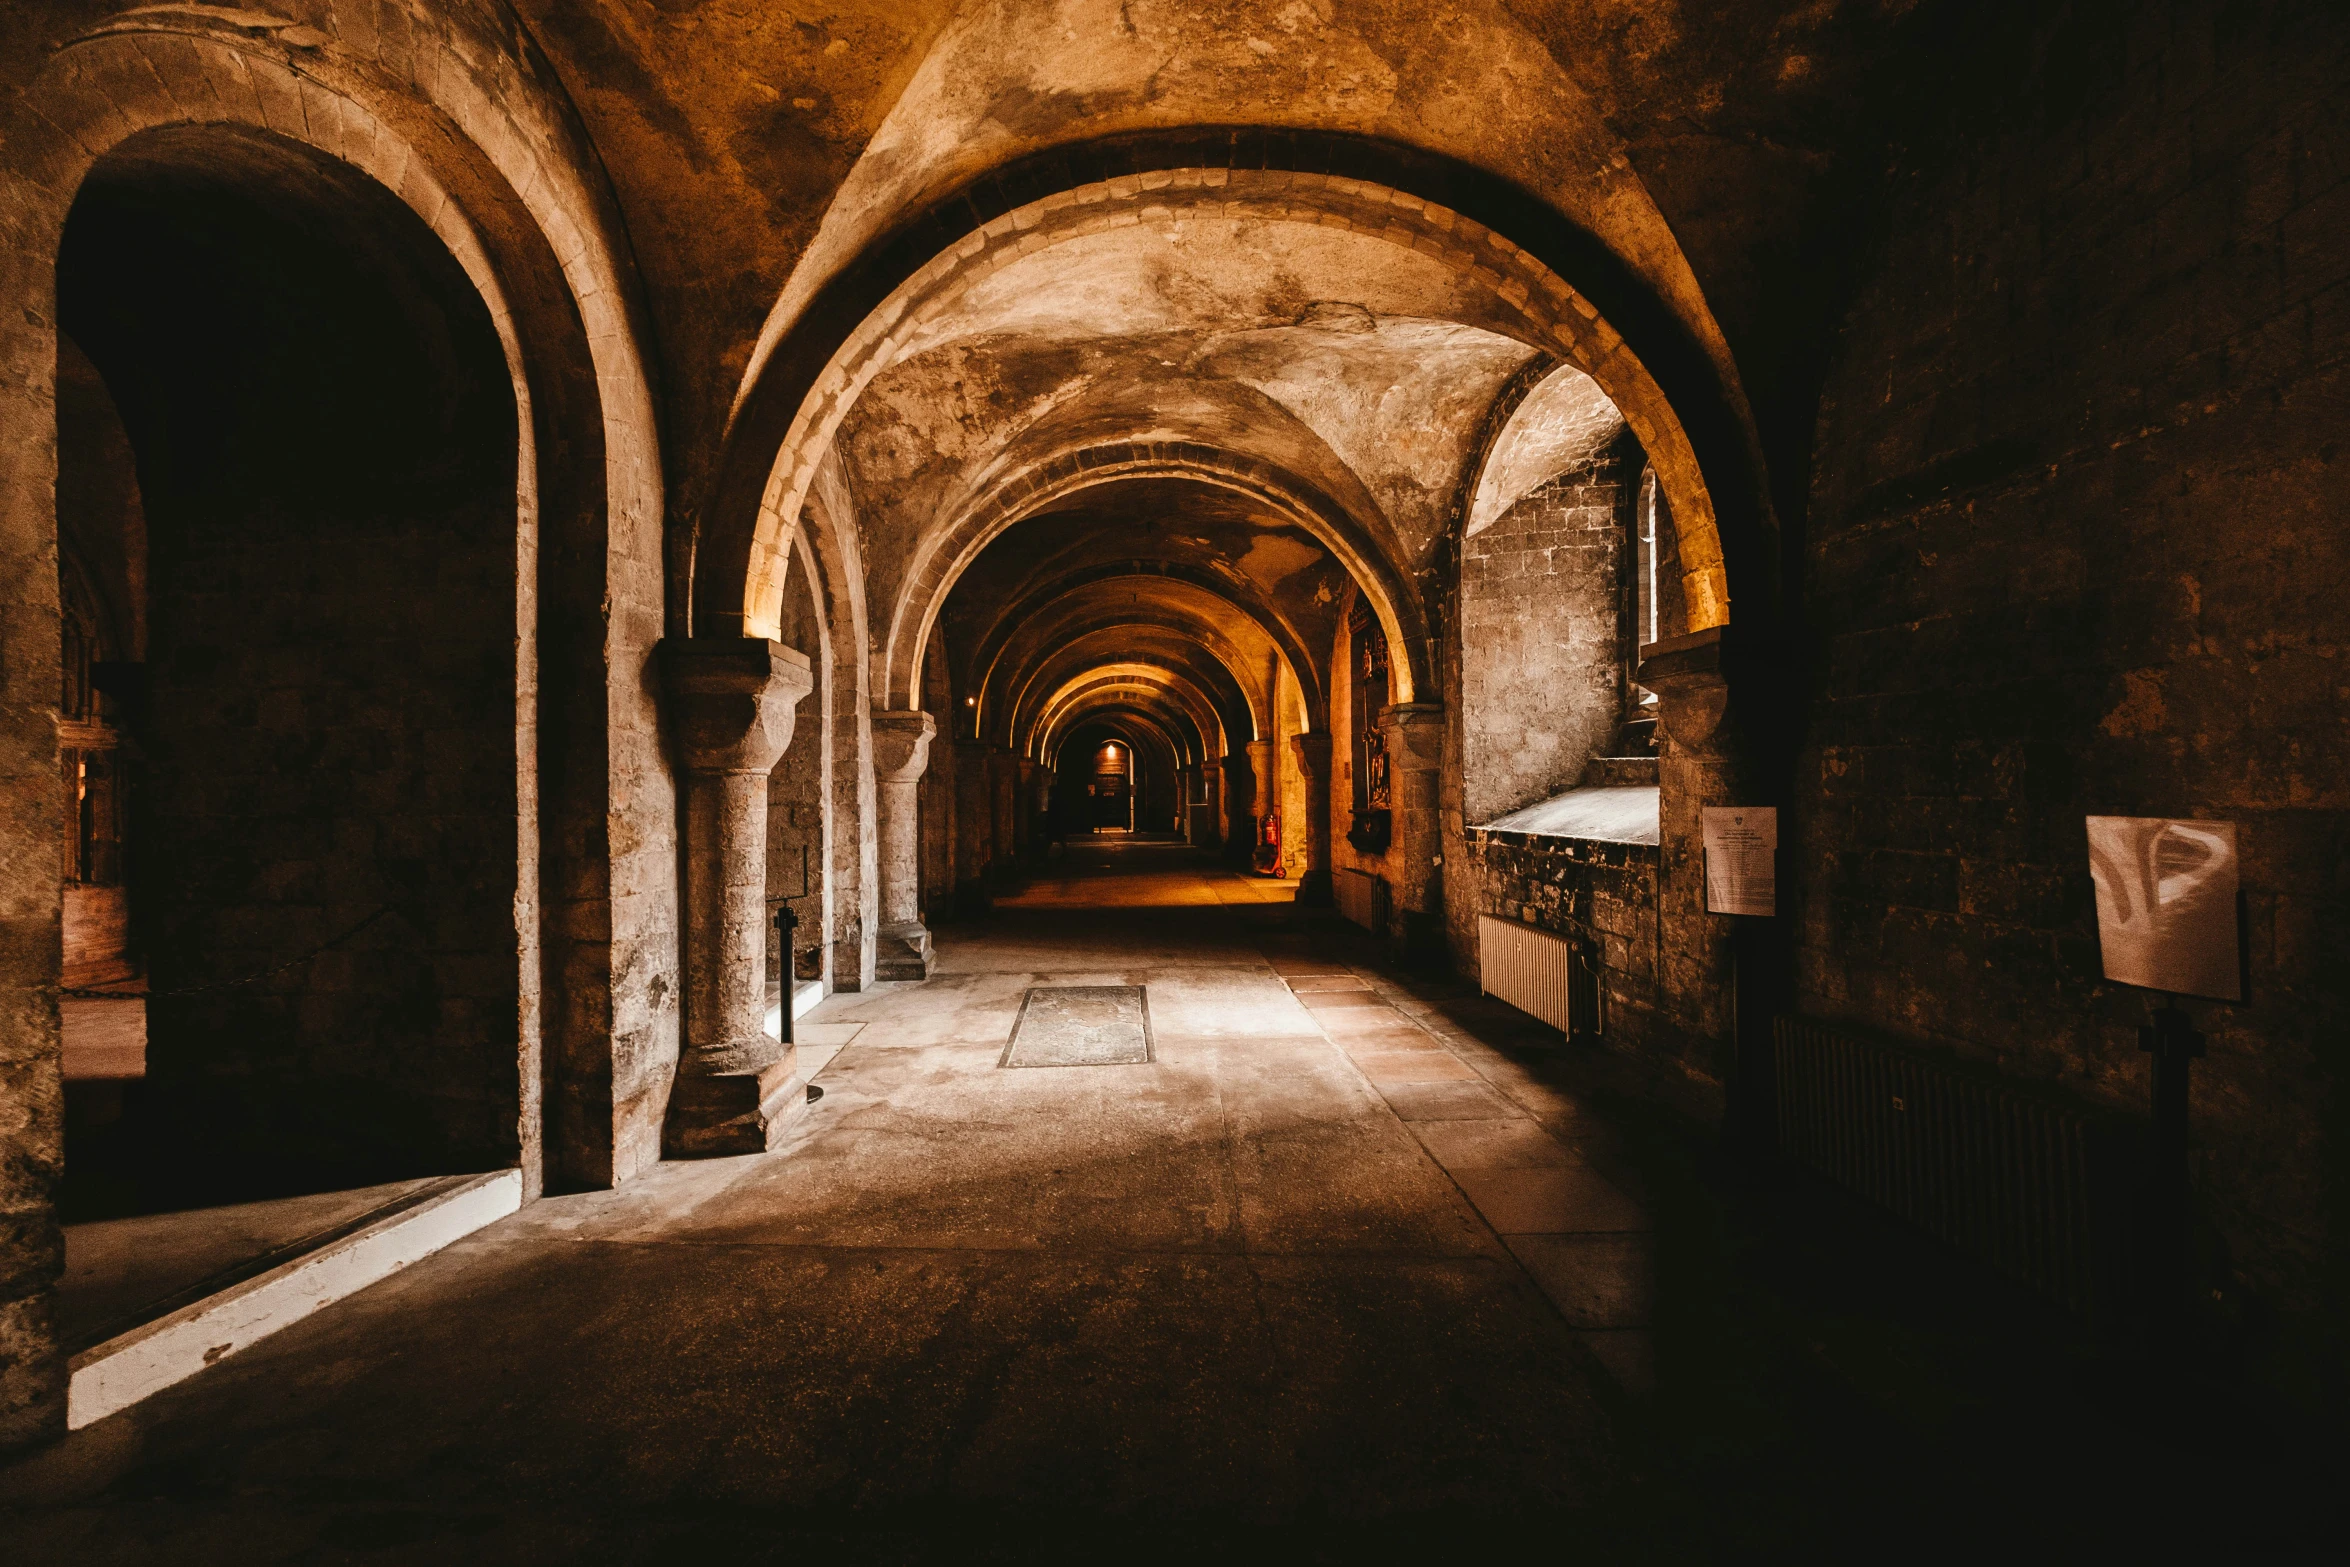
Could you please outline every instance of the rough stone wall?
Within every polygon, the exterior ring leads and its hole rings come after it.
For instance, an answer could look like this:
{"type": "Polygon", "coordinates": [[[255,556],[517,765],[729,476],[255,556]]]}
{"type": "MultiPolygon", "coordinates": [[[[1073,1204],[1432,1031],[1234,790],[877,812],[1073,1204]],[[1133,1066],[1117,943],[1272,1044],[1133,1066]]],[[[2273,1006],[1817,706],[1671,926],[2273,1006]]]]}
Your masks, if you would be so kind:
{"type": "Polygon", "coordinates": [[[1475,823],[1557,794],[1573,785],[1589,756],[1605,750],[1621,717],[1622,586],[1626,564],[1622,463],[1611,454],[1556,476],[1462,544],[1459,597],[1462,644],[1463,811],[1475,823]]]}
{"type": "Polygon", "coordinates": [[[1819,422],[1808,572],[1817,675],[1786,863],[1796,881],[1802,1005],[1947,1044],[2132,1111],[2147,1105],[2143,993],[2101,981],[2083,815],[2192,815],[2239,823],[2250,952],[2250,1001],[2187,1006],[2212,1041],[2193,1088],[2199,1201],[2243,1279],[2340,1347],[2350,1312],[2350,1142],[2344,1083],[2350,1028],[2350,741],[2342,660],[2350,639],[2350,466],[2339,454],[2350,406],[2350,16],[2336,5],[2069,6],[2041,26],[2025,66],[1901,169],[1886,238],[1846,321],[1819,422]]]}
{"type": "Polygon", "coordinates": [[[60,544],[78,557],[104,607],[121,658],[137,661],[145,657],[149,565],[146,525],[133,454],[119,415],[97,369],[69,336],[58,338],[58,443],[57,510],[60,544]]]}
{"type": "Polygon", "coordinates": [[[1220,774],[1222,786],[1223,857],[1227,863],[1237,866],[1249,864],[1253,849],[1255,785],[1246,743],[1241,743],[1223,757],[1220,774]]]}
{"type": "Polygon", "coordinates": [[[1640,469],[1619,450],[1614,448],[1547,481],[1463,543],[1446,684],[1450,721],[1443,806],[1447,937],[1456,969],[1475,974],[1479,879],[1464,858],[1466,828],[1572,788],[1589,757],[1607,750],[1623,713],[1627,501],[1640,469]]]}
{"type": "Polygon", "coordinates": [[[187,1190],[202,1189],[213,1164],[270,1170],[266,1184],[314,1187],[513,1164],[518,1156],[515,786],[510,637],[512,499],[431,516],[250,512],[227,526],[158,513],[156,568],[171,588],[155,603],[150,718],[143,727],[150,781],[143,864],[134,887],[150,929],[149,1105],[198,1135],[169,1138],[187,1190]],[[393,911],[329,953],[259,983],[172,999],[172,989],[242,978],[298,956],[387,903],[393,911]],[[416,636],[415,603],[435,605],[433,634],[416,636]],[[364,575],[340,569],[359,554],[370,562],[364,575]],[[386,583],[416,584],[414,595],[385,593],[386,583]]]}
{"type": "MultiPolygon", "coordinates": [[[[545,535],[549,575],[524,579],[503,615],[519,666],[508,684],[507,762],[538,747],[543,721],[561,795],[545,817],[547,975],[564,1007],[549,1023],[547,1116],[566,1181],[624,1180],[654,1156],[676,1043],[674,801],[643,662],[662,629],[661,482],[633,290],[601,172],[548,69],[500,6],[440,6],[433,0],[299,0],[296,29],[226,8],[143,8],[107,38],[69,40],[122,6],[12,7],[0,26],[0,364],[0,567],[11,611],[0,644],[1,793],[45,830],[55,807],[47,786],[20,792],[18,780],[54,776],[55,626],[54,576],[52,371],[57,354],[53,297],[59,226],[93,155],[143,128],[215,119],[300,143],[385,181],[426,218],[489,303],[518,375],[530,378],[539,441],[521,485],[520,527],[508,494],[508,569],[545,535]],[[551,701],[530,713],[543,673],[551,701]]],[[[18,855],[15,814],[0,819],[12,845],[0,898],[0,1214],[0,1444],[53,1430],[62,1419],[63,1372],[43,1304],[57,1258],[48,1191],[56,1171],[55,883],[42,860],[18,855]]],[[[525,787],[503,825],[510,855],[538,847],[537,793],[525,787]]],[[[523,1035],[535,1029],[536,952],[524,951],[523,1035]]],[[[522,1088],[524,1120],[535,1128],[540,1076],[533,1060],[522,1088]]],[[[524,863],[513,886],[522,899],[538,894],[536,866],[524,863]]],[[[537,1190],[535,1136],[524,1143],[525,1185],[537,1190]]]]}
{"type": "Polygon", "coordinates": [[[958,757],[953,740],[955,718],[952,692],[945,669],[943,639],[934,637],[925,658],[922,691],[922,707],[932,714],[937,731],[929,747],[925,771],[917,787],[921,826],[921,905],[924,924],[934,927],[952,918],[955,911],[956,810],[958,799],[956,776],[958,757]]]}
{"type": "Polygon", "coordinates": [[[824,978],[838,914],[825,868],[834,825],[825,783],[830,774],[828,738],[820,694],[811,694],[796,717],[790,745],[769,780],[767,886],[772,921],[775,900],[789,897],[798,924],[793,933],[793,962],[781,963],[779,928],[769,925],[767,971],[771,984],[789,974],[795,978],[824,978]],[[805,871],[809,895],[798,898],[805,871]]]}
{"type": "Polygon", "coordinates": [[[954,911],[955,808],[957,799],[955,780],[956,761],[951,743],[934,740],[926,769],[917,787],[921,822],[921,904],[924,923],[933,926],[953,918],[954,911]]]}
{"type": "Polygon", "coordinates": [[[989,751],[984,742],[962,739],[954,742],[955,827],[954,894],[958,911],[984,909],[987,900],[989,867],[993,862],[995,817],[989,751]]]}
{"type": "Polygon", "coordinates": [[[1651,1062],[1676,1063],[1683,1053],[1662,1004],[1662,936],[1657,895],[1658,853],[1656,846],[1584,841],[1510,833],[1470,832],[1465,854],[1476,892],[1474,913],[1488,913],[1594,943],[1603,970],[1606,1006],[1603,1036],[1608,1047],[1651,1062]]]}

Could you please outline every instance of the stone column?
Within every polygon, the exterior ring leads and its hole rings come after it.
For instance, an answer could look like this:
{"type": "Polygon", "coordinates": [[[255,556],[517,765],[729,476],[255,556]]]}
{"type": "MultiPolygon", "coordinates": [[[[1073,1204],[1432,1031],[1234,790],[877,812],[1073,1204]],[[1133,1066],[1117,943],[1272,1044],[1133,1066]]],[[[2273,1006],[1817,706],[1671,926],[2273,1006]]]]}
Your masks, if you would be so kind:
{"type": "Polygon", "coordinates": [[[884,711],[873,715],[872,730],[880,835],[878,860],[881,923],[877,938],[876,979],[919,980],[928,978],[933,945],[920,908],[921,833],[920,786],[937,726],[931,716],[923,711],[884,711]]]}
{"type": "Polygon", "coordinates": [[[1222,841],[1223,787],[1222,772],[1218,759],[1207,756],[1200,765],[1202,782],[1200,792],[1206,817],[1199,841],[1201,847],[1212,849],[1219,847],[1222,841]]]}
{"type": "MultiPolygon", "coordinates": [[[[1248,861],[1253,866],[1263,869],[1262,829],[1265,819],[1277,813],[1278,803],[1274,772],[1275,743],[1270,738],[1249,741],[1246,748],[1253,784],[1248,861]]],[[[1274,861],[1273,872],[1278,873],[1278,861],[1274,861]]],[[[1288,830],[1287,824],[1283,824],[1283,832],[1288,830]]]]}
{"type": "Polygon", "coordinates": [[[1444,713],[1441,703],[1392,704],[1381,711],[1380,726],[1389,757],[1391,808],[1391,837],[1387,860],[1396,938],[1407,961],[1426,961],[1445,950],[1439,857],[1441,853],[1439,777],[1444,735],[1444,713]]]}
{"type": "Polygon", "coordinates": [[[1660,996],[1669,1021],[1702,1057],[1682,1063],[1699,1079],[1719,1084],[1727,1096],[1736,1076],[1733,946],[1740,926],[1758,922],[1706,912],[1701,811],[1706,806],[1760,803],[1741,799],[1730,706],[1730,689],[1723,672],[1723,633],[1718,627],[1644,647],[1637,680],[1658,695],[1660,824],[1658,904],[1661,929],[1660,996]]]}
{"type": "Polygon", "coordinates": [[[1300,878],[1296,899],[1300,905],[1327,906],[1333,902],[1331,879],[1331,778],[1332,736],[1326,731],[1293,736],[1291,742],[1297,764],[1306,782],[1307,820],[1299,825],[1307,865],[1300,878]]]}
{"type": "Polygon", "coordinates": [[[659,645],[686,777],[684,1038],[664,1130],[664,1151],[672,1156],[695,1157],[764,1151],[773,1144],[788,1112],[799,1104],[795,1051],[765,1031],[766,883],[768,777],[790,740],[796,703],[814,687],[810,661],[798,651],[759,638],[669,638],[659,645]]]}

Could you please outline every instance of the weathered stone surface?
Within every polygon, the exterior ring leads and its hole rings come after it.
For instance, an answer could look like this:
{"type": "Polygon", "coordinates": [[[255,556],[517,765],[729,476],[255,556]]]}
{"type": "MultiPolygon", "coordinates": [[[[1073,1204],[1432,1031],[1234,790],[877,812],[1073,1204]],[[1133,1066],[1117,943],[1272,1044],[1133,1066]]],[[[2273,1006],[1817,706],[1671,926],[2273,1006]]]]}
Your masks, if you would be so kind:
{"type": "Polygon", "coordinates": [[[1939,1044],[2134,1113],[2147,1104],[2146,1060],[2135,1041],[2149,996],[2102,980],[2082,821],[2087,814],[2190,816],[2238,824],[2251,989],[2244,1006],[2188,1005],[2213,1042],[2193,1087],[2199,1220],[2212,1228],[2206,1284],[2225,1298],[2254,1290],[2340,1352],[2346,1288],[2341,1040],[2350,1037],[2345,861],[2350,755],[2341,661],[2350,637],[2342,427],[2350,260],[2335,125],[2346,53],[2340,15],[2188,5],[2092,8],[2042,20],[2019,46],[2046,63],[1993,95],[1938,115],[1901,171],[1881,256],[1867,272],[1839,339],[1817,430],[1807,570],[1819,652],[1792,781],[1802,1003],[1939,1044]]]}
{"type": "Polygon", "coordinates": [[[670,640],[662,645],[664,671],[675,705],[687,798],[684,840],[686,927],[685,1039],[668,1111],[663,1148],[673,1155],[698,1156],[764,1149],[781,1109],[778,1085],[790,1076],[792,1049],[765,1032],[769,775],[790,741],[796,703],[814,687],[807,656],[777,644],[747,638],[670,640]]]}
{"type": "MultiPolygon", "coordinates": [[[[64,583],[87,571],[150,695],[126,921],[159,988],[245,982],[156,998],[156,1082],[206,1099],[181,1122],[285,1164],[520,1165],[528,1192],[625,1184],[672,1151],[765,1150],[782,1126],[784,1048],[760,1026],[767,969],[951,987],[929,927],[1045,884],[1094,831],[1210,842],[1260,875],[1185,896],[1384,907],[1411,955],[1471,968],[1480,911],[1573,933],[1601,949],[1614,1046],[1759,1134],[1770,1014],[1819,1011],[1940,1045],[2115,1106],[2140,1103],[2139,998],[2100,978],[2079,823],[2087,812],[2206,814],[2243,833],[2249,999],[2205,1009],[2195,1103],[2200,1264],[2242,1363],[2341,1366],[2345,792],[2340,425],[2346,201],[2336,125],[2350,19],[2317,0],[1681,7],[1247,6],[1221,0],[772,8],[599,0],[304,0],[290,13],[81,0],[0,12],[0,1124],[0,1442],[52,1429],[56,1368],[44,1318],[63,1143],[57,1058],[61,833],[81,852],[81,787],[58,745],[64,583]],[[1737,922],[1704,911],[1698,813],[1733,802],[1781,809],[1781,915],[1737,922]],[[1654,847],[1494,824],[1577,785],[1655,790],[1654,847]],[[806,863],[810,892],[790,951],[761,901],[806,863]],[[400,914],[302,954],[379,904],[400,914]]],[[[1613,1304],[1584,1302],[1593,1353],[1639,1359],[1613,1304]]],[[[1381,1019],[1368,1080],[1439,1068],[1388,1056],[1419,1024],[1381,1019]]]]}
{"type": "Polygon", "coordinates": [[[875,713],[872,728],[879,820],[880,926],[875,977],[884,980],[919,980],[928,976],[931,949],[930,934],[923,922],[920,892],[921,850],[920,788],[936,729],[935,720],[926,711],[875,713]]]}

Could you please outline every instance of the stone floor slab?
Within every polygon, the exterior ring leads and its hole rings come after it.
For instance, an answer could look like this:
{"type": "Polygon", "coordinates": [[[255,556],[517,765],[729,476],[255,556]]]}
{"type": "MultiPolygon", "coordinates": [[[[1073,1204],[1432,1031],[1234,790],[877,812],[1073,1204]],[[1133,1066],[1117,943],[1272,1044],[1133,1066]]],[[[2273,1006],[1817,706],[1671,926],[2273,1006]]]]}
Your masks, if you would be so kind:
{"type": "Polygon", "coordinates": [[[1654,1306],[1653,1239],[1642,1232],[1562,1235],[1511,1235],[1506,1244],[1569,1323],[1579,1329],[1617,1329],[1647,1327],[1652,1320],[1654,1306]]]}
{"type": "Polygon", "coordinates": [[[1028,990],[1011,1039],[999,1064],[1007,1068],[1039,1068],[1137,1065],[1152,1060],[1146,988],[1126,985],[1033,986],[1028,990]]]}
{"type": "Polygon", "coordinates": [[[1647,1217],[1639,1205],[1600,1175],[1585,1166],[1541,1169],[1507,1168],[1450,1172],[1493,1228],[1504,1235],[1641,1230],[1647,1228],[1647,1217]]]}
{"type": "Polygon", "coordinates": [[[1405,1122],[1460,1120],[1478,1120],[1518,1115],[1518,1108],[1483,1081],[1450,1081],[1397,1084],[1383,1090],[1390,1105],[1405,1122]]]}
{"type": "Polygon", "coordinates": [[[1576,1162],[1567,1150],[1535,1121],[1521,1117],[1478,1120],[1437,1120],[1420,1123],[1414,1129],[1431,1154],[1448,1169],[1562,1168],[1576,1162]]]}
{"type": "Polygon", "coordinates": [[[1372,1083],[1382,1088],[1399,1085],[1472,1080],[1476,1076],[1471,1069],[1445,1052],[1434,1050],[1368,1052],[1351,1056],[1356,1065],[1372,1083]]]}

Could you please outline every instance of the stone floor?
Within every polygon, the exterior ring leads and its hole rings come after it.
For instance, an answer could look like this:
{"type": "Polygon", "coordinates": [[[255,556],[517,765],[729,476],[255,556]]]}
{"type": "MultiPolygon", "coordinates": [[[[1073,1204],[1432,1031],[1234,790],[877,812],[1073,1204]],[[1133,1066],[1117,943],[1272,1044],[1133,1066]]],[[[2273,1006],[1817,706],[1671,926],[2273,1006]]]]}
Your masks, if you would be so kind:
{"type": "Polygon", "coordinates": [[[1972,1536],[2082,1548],[2174,1520],[2190,1473],[2236,1489],[2194,1505],[2244,1542],[2243,1506],[2292,1539],[2330,1458],[2272,1442],[2170,1442],[2073,1389],[2083,1362],[2056,1351],[2030,1305],[1827,1193],[1763,1182],[1536,1025],[1448,983],[1399,983],[1282,884],[1235,876],[1176,846],[1078,846],[986,919],[941,929],[935,977],[830,998],[800,1029],[822,1095],[772,1156],[667,1165],[619,1192],[552,1198],[0,1475],[0,1558],[13,1562],[495,1562],[1170,1559],[1237,1547],[1322,1562],[1506,1544],[1597,1561],[1741,1559],[1800,1549],[1930,1558],[1972,1536]],[[1006,1069],[997,1064],[1029,986],[1145,985],[1155,1059],[1133,1065],[1006,1069]]]}

